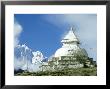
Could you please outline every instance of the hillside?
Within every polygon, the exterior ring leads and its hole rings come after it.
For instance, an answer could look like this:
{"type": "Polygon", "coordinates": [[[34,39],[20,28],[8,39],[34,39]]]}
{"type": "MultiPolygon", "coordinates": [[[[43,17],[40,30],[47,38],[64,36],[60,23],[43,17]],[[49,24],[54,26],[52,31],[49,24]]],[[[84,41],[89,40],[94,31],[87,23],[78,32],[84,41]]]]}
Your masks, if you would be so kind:
{"type": "Polygon", "coordinates": [[[31,72],[23,71],[25,72],[15,74],[15,76],[97,76],[97,68],[95,67],[91,68],[76,68],[78,69],[70,68],[56,71],[43,71],[35,72],[31,72]]]}

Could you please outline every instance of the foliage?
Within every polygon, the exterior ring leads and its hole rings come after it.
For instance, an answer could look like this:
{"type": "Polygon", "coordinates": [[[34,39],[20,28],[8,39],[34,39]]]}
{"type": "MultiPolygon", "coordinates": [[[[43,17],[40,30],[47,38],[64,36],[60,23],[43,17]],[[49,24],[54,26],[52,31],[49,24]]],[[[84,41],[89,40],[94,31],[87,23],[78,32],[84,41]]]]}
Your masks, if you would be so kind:
{"type": "Polygon", "coordinates": [[[25,71],[22,73],[18,73],[14,75],[17,76],[96,76],[97,74],[97,68],[95,67],[91,68],[76,68],[78,69],[70,68],[66,68],[62,70],[54,71],[46,71],[32,72],[25,72],[25,71]]]}

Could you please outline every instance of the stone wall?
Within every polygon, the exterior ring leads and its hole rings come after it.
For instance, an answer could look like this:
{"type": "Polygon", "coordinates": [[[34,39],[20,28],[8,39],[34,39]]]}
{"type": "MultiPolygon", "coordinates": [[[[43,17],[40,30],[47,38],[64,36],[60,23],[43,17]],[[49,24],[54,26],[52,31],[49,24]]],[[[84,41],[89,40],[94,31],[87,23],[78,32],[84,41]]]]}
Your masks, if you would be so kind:
{"type": "Polygon", "coordinates": [[[76,58],[73,57],[75,56],[62,56],[58,58],[57,56],[57,58],[53,57],[51,61],[48,62],[48,65],[42,65],[42,71],[48,71],[46,70],[51,71],[61,70],[65,68],[77,68],[84,67],[84,65],[79,62],[78,62],[76,58]],[[60,59],[60,60],[59,61],[59,59],[60,59]]]}

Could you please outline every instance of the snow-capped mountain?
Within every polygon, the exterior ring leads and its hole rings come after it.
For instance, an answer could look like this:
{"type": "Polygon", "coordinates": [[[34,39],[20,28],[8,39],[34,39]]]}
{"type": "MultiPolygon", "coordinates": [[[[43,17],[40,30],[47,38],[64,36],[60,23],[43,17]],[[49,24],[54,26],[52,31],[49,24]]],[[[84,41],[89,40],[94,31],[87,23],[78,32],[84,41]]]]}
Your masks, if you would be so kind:
{"type": "Polygon", "coordinates": [[[31,71],[36,71],[40,70],[39,67],[40,65],[41,67],[41,62],[47,62],[44,60],[47,60],[47,57],[44,57],[42,53],[39,51],[33,52],[29,47],[24,44],[25,45],[17,45],[14,49],[14,57],[15,55],[14,60],[14,70],[19,70],[19,69],[31,71]]]}
{"type": "Polygon", "coordinates": [[[22,60],[26,59],[30,61],[31,62],[33,56],[32,52],[33,51],[29,48],[24,44],[25,45],[17,45],[14,50],[14,54],[17,59],[20,58],[20,60],[22,60]]]}

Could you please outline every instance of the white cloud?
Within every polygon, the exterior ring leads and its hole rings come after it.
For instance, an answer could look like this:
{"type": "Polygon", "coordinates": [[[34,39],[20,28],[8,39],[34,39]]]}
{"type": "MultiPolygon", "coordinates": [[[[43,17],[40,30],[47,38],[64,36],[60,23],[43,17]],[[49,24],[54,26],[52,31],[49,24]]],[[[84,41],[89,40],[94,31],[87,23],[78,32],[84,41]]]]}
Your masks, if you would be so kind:
{"type": "Polygon", "coordinates": [[[14,69],[16,70],[21,69],[25,70],[26,69],[26,65],[25,61],[21,60],[21,58],[18,58],[14,57],[14,69]]]}
{"type": "Polygon", "coordinates": [[[20,69],[25,70],[29,70],[27,71],[33,72],[40,71],[41,70],[40,65],[41,67],[41,62],[37,61],[36,64],[32,64],[31,61],[29,61],[25,56],[23,61],[23,59],[20,58],[22,57],[16,58],[15,56],[14,63],[14,69],[16,70],[20,69]]]}
{"type": "MultiPolygon", "coordinates": [[[[33,72],[38,71],[42,68],[38,68],[42,65],[41,64],[39,61],[35,64],[33,64],[31,63],[32,59],[31,58],[31,62],[28,58],[27,60],[27,57],[24,56],[22,59],[21,55],[18,57],[17,58],[15,54],[14,59],[14,69],[16,70],[20,69],[25,70],[27,70],[28,67],[28,71],[32,72],[35,71],[33,72]]],[[[19,38],[21,33],[22,33],[23,29],[21,25],[16,21],[14,23],[14,48],[16,49],[17,46],[19,50],[19,48],[25,48],[25,50],[27,50],[31,51],[32,50],[28,48],[28,45],[27,47],[24,43],[24,45],[20,45],[19,42],[20,42],[19,38]]],[[[28,55],[30,54],[25,54],[28,55]]]]}
{"type": "Polygon", "coordinates": [[[16,21],[14,23],[14,47],[16,47],[19,43],[19,37],[22,31],[23,30],[21,25],[16,21]]]}

